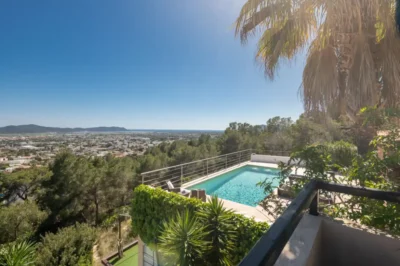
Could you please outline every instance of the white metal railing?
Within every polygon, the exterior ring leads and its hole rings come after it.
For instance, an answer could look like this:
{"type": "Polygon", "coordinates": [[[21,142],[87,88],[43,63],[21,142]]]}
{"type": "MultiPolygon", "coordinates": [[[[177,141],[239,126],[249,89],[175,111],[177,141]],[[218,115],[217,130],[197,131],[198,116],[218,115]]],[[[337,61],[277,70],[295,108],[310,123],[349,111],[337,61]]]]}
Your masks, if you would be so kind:
{"type": "Polygon", "coordinates": [[[167,179],[170,181],[177,187],[181,186],[182,184],[201,177],[209,175],[227,168],[250,160],[251,154],[251,149],[236,152],[213,157],[173,166],[155,170],[142,173],[141,176],[142,180],[142,184],[151,185],[157,187],[165,187],[167,179]]]}

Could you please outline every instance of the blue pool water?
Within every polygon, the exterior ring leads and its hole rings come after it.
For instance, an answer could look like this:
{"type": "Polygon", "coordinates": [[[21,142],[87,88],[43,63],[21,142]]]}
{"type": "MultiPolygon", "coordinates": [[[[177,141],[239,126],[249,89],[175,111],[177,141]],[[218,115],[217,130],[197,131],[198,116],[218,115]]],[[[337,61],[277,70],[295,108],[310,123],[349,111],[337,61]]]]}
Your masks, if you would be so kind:
{"type": "MultiPolygon", "coordinates": [[[[267,196],[264,191],[264,189],[256,185],[258,183],[268,178],[272,180],[275,177],[279,175],[279,170],[275,169],[251,166],[247,165],[213,178],[192,186],[187,189],[204,189],[208,195],[216,195],[220,198],[255,207],[262,200],[267,196]]],[[[275,179],[272,185],[278,186],[279,181],[275,179]]]]}

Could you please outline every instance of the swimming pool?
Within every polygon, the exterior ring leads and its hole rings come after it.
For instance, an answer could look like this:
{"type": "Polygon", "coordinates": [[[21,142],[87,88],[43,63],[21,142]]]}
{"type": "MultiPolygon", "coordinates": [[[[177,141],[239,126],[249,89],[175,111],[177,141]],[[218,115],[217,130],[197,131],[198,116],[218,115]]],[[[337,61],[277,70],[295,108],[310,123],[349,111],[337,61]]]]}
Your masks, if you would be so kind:
{"type": "MultiPolygon", "coordinates": [[[[218,176],[192,186],[188,187],[188,189],[204,189],[208,195],[216,195],[220,198],[255,207],[262,200],[267,196],[264,191],[264,189],[256,185],[258,183],[265,180],[267,178],[273,179],[274,177],[278,176],[280,171],[276,169],[246,165],[218,176]]],[[[279,181],[275,179],[272,185],[278,186],[279,181]]]]}

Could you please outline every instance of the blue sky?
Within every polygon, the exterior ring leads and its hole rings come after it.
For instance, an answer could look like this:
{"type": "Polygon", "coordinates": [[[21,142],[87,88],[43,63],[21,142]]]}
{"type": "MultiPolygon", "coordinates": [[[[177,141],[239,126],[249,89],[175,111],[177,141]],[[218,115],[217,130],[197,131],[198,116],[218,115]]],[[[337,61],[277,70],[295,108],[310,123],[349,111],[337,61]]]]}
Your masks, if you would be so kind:
{"type": "Polygon", "coordinates": [[[304,60],[300,56],[292,66],[282,66],[274,82],[265,79],[262,69],[254,61],[256,39],[252,40],[244,47],[234,35],[233,23],[244,1],[240,0],[73,0],[66,1],[42,0],[0,1],[0,126],[31,123],[49,126],[123,126],[127,128],[206,129],[223,129],[232,121],[260,124],[275,115],[296,117],[304,110],[298,94],[304,60]]]}

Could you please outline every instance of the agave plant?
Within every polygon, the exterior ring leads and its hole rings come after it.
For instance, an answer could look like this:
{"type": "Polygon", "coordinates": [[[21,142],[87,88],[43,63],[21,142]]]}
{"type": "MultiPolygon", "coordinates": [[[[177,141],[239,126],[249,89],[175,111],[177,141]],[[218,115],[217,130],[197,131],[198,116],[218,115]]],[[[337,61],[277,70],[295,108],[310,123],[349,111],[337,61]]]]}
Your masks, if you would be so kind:
{"type": "Polygon", "coordinates": [[[171,258],[174,260],[172,265],[188,266],[197,265],[204,265],[204,254],[209,246],[209,242],[205,240],[206,236],[208,233],[203,225],[199,221],[192,212],[186,210],[183,214],[177,213],[176,217],[163,223],[163,230],[159,240],[160,242],[159,247],[164,256],[171,258]]]}
{"type": "Polygon", "coordinates": [[[206,225],[209,232],[207,239],[211,244],[209,249],[205,255],[205,260],[212,265],[234,265],[230,259],[232,253],[235,247],[236,241],[236,233],[234,224],[232,220],[232,211],[225,209],[222,202],[214,195],[208,202],[197,214],[202,224],[206,225]]]}
{"type": "Polygon", "coordinates": [[[240,36],[242,43],[246,43],[249,36],[259,32],[263,33],[259,39],[256,59],[262,63],[266,76],[273,79],[281,62],[293,60],[296,55],[308,49],[307,59],[303,74],[301,93],[306,111],[323,111],[335,116],[343,115],[355,121],[355,115],[363,106],[372,106],[389,107],[398,105],[400,101],[400,41],[399,34],[396,30],[396,17],[400,23],[400,7],[396,5],[396,0],[246,0],[236,21],[236,35],[240,36]]]}
{"type": "Polygon", "coordinates": [[[18,243],[14,243],[3,246],[0,250],[0,266],[18,266],[33,265],[35,262],[35,255],[36,249],[34,244],[25,241],[18,243]]]}

